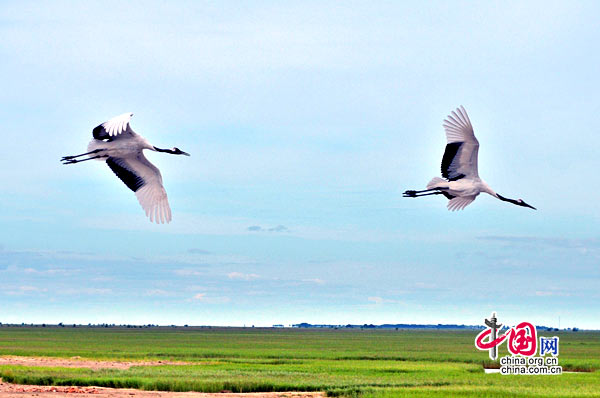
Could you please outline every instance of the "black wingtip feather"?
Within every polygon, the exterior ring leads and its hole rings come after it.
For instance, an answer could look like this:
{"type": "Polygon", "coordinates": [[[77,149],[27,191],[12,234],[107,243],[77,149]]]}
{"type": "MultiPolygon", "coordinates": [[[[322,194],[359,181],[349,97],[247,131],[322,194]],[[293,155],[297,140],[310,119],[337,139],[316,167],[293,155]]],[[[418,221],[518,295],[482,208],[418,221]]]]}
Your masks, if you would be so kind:
{"type": "Polygon", "coordinates": [[[122,180],[126,184],[128,188],[135,192],[140,188],[145,185],[145,181],[140,177],[132,171],[120,164],[119,159],[115,158],[108,158],[106,161],[107,164],[118,178],[122,180]]]}
{"type": "Polygon", "coordinates": [[[442,176],[450,181],[456,181],[466,176],[463,174],[451,174],[450,167],[455,157],[462,146],[463,142],[456,142],[447,144],[443,157],[441,165],[441,172],[442,176]]]}
{"type": "Polygon", "coordinates": [[[108,132],[104,129],[103,125],[99,125],[93,129],[93,138],[99,140],[106,140],[110,141],[111,137],[108,132]]]}

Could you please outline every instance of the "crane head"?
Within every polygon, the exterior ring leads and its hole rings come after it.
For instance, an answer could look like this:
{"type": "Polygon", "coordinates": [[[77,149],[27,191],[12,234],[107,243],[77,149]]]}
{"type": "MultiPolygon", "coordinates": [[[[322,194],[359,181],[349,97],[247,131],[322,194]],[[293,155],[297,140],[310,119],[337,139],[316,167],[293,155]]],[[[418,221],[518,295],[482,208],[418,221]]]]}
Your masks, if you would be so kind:
{"type": "Polygon", "coordinates": [[[517,205],[530,208],[536,210],[538,210],[536,208],[528,204],[524,201],[521,199],[517,199],[517,200],[504,197],[502,195],[498,194],[495,195],[501,200],[512,203],[516,205],[517,205]]]}
{"type": "Polygon", "coordinates": [[[520,206],[527,207],[532,209],[537,210],[536,208],[528,204],[521,199],[518,199],[517,201],[520,206]]]}
{"type": "Polygon", "coordinates": [[[171,154],[180,155],[190,156],[191,155],[179,149],[180,148],[175,147],[171,149],[162,149],[155,146],[153,146],[153,148],[155,151],[167,153],[171,154]]]}
{"type": "Polygon", "coordinates": [[[185,152],[180,150],[179,148],[175,147],[172,150],[172,154],[181,155],[189,156],[191,155],[185,152]]]}

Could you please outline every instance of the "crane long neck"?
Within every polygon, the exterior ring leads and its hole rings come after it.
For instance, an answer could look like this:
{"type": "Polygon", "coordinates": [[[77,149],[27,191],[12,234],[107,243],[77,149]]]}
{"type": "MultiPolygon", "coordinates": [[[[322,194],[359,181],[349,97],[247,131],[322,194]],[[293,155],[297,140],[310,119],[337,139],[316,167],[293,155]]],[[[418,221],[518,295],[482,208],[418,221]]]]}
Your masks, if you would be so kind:
{"type": "Polygon", "coordinates": [[[481,192],[484,192],[489,194],[490,195],[498,198],[498,196],[496,192],[492,189],[491,188],[486,182],[482,180],[480,183],[481,185],[481,192]]]}
{"type": "Polygon", "coordinates": [[[174,154],[176,154],[173,150],[169,149],[162,149],[155,146],[153,146],[153,148],[155,151],[167,153],[174,154]]]}
{"type": "Polygon", "coordinates": [[[518,201],[516,200],[504,197],[502,195],[498,194],[494,195],[499,199],[506,202],[512,203],[518,205],[520,205],[518,201]]]}
{"type": "Polygon", "coordinates": [[[516,200],[504,197],[501,195],[495,192],[488,184],[483,181],[481,181],[481,191],[487,193],[492,196],[496,197],[498,199],[515,204],[519,204],[516,200]]]}

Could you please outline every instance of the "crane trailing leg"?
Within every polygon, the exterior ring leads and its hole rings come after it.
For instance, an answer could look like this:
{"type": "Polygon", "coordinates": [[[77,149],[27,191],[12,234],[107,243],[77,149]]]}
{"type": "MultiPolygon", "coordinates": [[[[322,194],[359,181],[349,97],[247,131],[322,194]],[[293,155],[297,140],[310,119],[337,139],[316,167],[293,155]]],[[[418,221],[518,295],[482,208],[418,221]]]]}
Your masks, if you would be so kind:
{"type": "Polygon", "coordinates": [[[444,194],[444,191],[449,189],[448,182],[438,177],[434,177],[427,185],[427,189],[419,191],[415,190],[408,190],[403,193],[403,197],[416,197],[432,195],[444,194]]]}
{"type": "Polygon", "coordinates": [[[104,158],[108,158],[108,156],[106,155],[98,155],[84,159],[64,159],[62,160],[64,165],[69,164],[73,164],[85,161],[96,159],[104,158]]]}
{"type": "Polygon", "coordinates": [[[103,150],[104,149],[96,149],[89,152],[77,155],[66,156],[62,157],[61,161],[67,161],[83,156],[91,154],[97,153],[103,150]]]}
{"type": "Polygon", "coordinates": [[[403,197],[418,197],[432,195],[436,195],[444,193],[435,189],[430,189],[428,190],[418,191],[412,190],[408,190],[403,193],[403,197]]]}

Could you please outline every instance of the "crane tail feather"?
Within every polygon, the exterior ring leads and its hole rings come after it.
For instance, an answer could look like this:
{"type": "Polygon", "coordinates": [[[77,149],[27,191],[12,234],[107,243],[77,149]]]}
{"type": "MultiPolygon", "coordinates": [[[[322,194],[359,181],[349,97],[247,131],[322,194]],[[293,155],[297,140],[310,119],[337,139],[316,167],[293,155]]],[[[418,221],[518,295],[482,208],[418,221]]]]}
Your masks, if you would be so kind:
{"type": "Polygon", "coordinates": [[[444,185],[444,188],[447,184],[447,182],[443,179],[439,177],[434,177],[427,185],[426,189],[432,189],[438,187],[440,187],[440,185],[444,185]]]}

